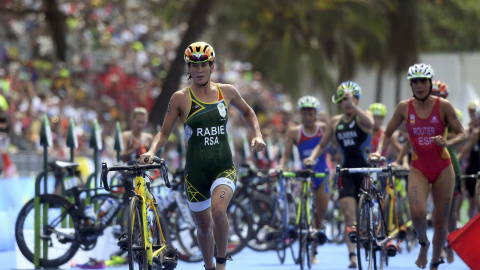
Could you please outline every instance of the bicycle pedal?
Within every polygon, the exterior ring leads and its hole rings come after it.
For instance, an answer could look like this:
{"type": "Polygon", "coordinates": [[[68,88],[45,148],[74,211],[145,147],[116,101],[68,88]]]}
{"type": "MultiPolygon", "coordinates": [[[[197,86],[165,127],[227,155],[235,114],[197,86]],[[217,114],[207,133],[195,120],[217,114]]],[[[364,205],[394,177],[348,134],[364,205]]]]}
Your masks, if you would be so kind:
{"type": "Polygon", "coordinates": [[[389,257],[393,257],[396,256],[397,252],[398,252],[398,248],[397,247],[394,243],[390,242],[388,242],[386,248],[387,254],[389,257]]]}
{"type": "Polygon", "coordinates": [[[162,253],[157,257],[161,257],[159,258],[158,258],[164,270],[170,270],[175,269],[178,263],[178,259],[179,257],[176,249],[168,247],[163,253],[162,253]]]}
{"type": "Polygon", "coordinates": [[[317,230],[312,234],[312,238],[320,245],[324,245],[327,241],[327,237],[324,231],[322,230],[317,230]]]}
{"type": "Polygon", "coordinates": [[[125,251],[128,250],[128,235],[127,231],[123,232],[122,232],[118,238],[117,246],[119,246],[121,250],[125,251]]]}
{"type": "Polygon", "coordinates": [[[357,244],[357,240],[356,233],[349,233],[348,235],[350,242],[355,244],[356,242],[357,244]]]}
{"type": "Polygon", "coordinates": [[[289,238],[293,239],[297,239],[298,237],[298,235],[296,229],[294,227],[290,227],[292,228],[289,228],[288,233],[289,238]]]}
{"type": "Polygon", "coordinates": [[[354,226],[347,226],[346,228],[348,232],[348,236],[351,243],[357,243],[357,236],[356,227],[354,226]]]}
{"type": "Polygon", "coordinates": [[[404,226],[402,226],[399,230],[399,231],[398,235],[400,239],[405,240],[407,236],[407,228],[404,226]]]}
{"type": "Polygon", "coordinates": [[[282,236],[282,232],[279,230],[273,230],[273,231],[266,233],[264,238],[265,242],[269,242],[282,236]]]}

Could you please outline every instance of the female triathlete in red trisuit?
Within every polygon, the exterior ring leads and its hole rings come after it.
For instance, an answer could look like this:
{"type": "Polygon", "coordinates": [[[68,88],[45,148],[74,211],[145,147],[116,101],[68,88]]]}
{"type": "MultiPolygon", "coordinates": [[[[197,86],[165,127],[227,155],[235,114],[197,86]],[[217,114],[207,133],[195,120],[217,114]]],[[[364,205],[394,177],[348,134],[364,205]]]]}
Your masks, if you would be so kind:
{"type": "Polygon", "coordinates": [[[398,104],[392,117],[380,141],[376,152],[371,155],[378,157],[395,130],[403,121],[407,121],[407,126],[413,151],[410,173],[408,179],[408,194],[413,224],[417,233],[421,247],[416,265],[422,269],[426,267],[428,260],[427,256],[430,243],[427,237],[427,200],[431,183],[434,205],[433,221],[434,233],[432,242],[433,246],[432,258],[429,269],[437,269],[442,260],[440,260],[440,254],[447,236],[447,223],[455,182],[455,177],[449,154],[446,147],[454,146],[466,140],[466,134],[451,103],[447,100],[431,96],[433,71],[430,65],[422,64],[415,64],[409,68],[407,79],[409,79],[413,94],[412,99],[402,101],[398,104]],[[446,126],[450,126],[455,135],[447,141],[445,131],[446,126]]]}

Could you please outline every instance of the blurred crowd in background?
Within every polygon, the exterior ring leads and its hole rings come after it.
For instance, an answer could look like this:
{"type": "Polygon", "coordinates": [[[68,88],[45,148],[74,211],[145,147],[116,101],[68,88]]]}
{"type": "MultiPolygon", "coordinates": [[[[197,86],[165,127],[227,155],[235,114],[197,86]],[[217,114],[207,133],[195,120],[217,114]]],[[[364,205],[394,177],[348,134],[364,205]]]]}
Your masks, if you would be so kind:
{"type": "MultiPolygon", "coordinates": [[[[87,5],[76,1],[66,1],[59,6],[67,14],[68,36],[68,62],[64,63],[47,60],[54,59],[54,46],[48,36],[48,26],[39,14],[24,16],[12,14],[2,15],[3,22],[8,24],[13,32],[0,32],[0,36],[11,36],[0,41],[0,95],[1,119],[5,119],[7,128],[2,132],[1,152],[11,155],[40,155],[44,148],[39,144],[40,128],[45,115],[49,118],[54,145],[49,148],[49,159],[70,160],[70,151],[66,144],[66,137],[70,119],[74,119],[75,131],[79,145],[75,152],[76,156],[92,157],[89,142],[93,120],[97,120],[100,125],[103,141],[102,158],[115,158],[113,147],[116,123],[119,122],[122,130],[129,129],[129,116],[134,108],[140,106],[150,111],[156,99],[162,90],[162,84],[185,29],[185,25],[172,29],[161,19],[153,16],[147,9],[134,5],[123,11],[119,10],[113,3],[95,6],[94,0],[90,19],[81,16],[87,5]]],[[[253,71],[250,64],[219,56],[212,78],[214,82],[234,84],[257,114],[265,136],[275,141],[282,137],[287,125],[292,121],[290,112],[295,109],[289,96],[283,94],[280,86],[266,85],[261,73],[253,71]]],[[[242,137],[246,136],[246,126],[233,108],[230,112],[230,132],[234,146],[240,151],[242,147],[242,137]]],[[[174,150],[178,138],[173,134],[171,141],[174,150]]],[[[38,9],[37,2],[32,1],[31,9],[38,9]]],[[[158,127],[151,126],[148,131],[156,133],[158,127]]],[[[181,87],[190,84],[184,77],[181,87]]]]}

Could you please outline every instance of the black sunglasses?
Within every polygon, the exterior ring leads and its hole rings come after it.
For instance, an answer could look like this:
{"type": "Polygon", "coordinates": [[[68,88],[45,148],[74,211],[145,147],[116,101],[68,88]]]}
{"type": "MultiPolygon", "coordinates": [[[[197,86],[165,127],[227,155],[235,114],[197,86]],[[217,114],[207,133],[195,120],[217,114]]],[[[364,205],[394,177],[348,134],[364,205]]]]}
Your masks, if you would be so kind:
{"type": "Polygon", "coordinates": [[[424,83],[429,79],[425,78],[414,78],[410,80],[412,84],[413,83],[415,84],[418,83],[424,83]]]}

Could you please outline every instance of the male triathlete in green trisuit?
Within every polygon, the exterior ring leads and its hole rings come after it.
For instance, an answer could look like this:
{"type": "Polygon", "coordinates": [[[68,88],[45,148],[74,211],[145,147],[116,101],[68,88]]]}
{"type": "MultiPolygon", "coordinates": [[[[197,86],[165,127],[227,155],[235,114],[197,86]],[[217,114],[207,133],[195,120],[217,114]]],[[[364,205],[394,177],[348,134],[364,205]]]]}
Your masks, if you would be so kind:
{"type": "Polygon", "coordinates": [[[227,139],[228,108],[231,104],[241,113],[245,121],[254,132],[254,136],[251,142],[252,151],[261,151],[265,149],[265,143],[262,137],[258,121],[253,109],[247,104],[235,87],[229,84],[217,84],[210,81],[211,74],[214,70],[214,60],[215,56],[213,48],[205,42],[195,42],[187,47],[184,57],[187,64],[188,76],[193,82],[189,87],[179,90],[172,95],[162,128],[156,136],[149,151],[143,154],[140,158],[142,162],[151,160],[155,152],[164,146],[178,118],[184,123],[185,137],[187,141],[186,172],[185,184],[190,208],[194,215],[198,229],[197,238],[203,257],[206,269],[224,270],[226,262],[226,253],[229,225],[226,213],[226,209],[235,189],[236,171],[227,139]],[[216,268],[213,260],[214,244],[217,248],[216,268]]]}

